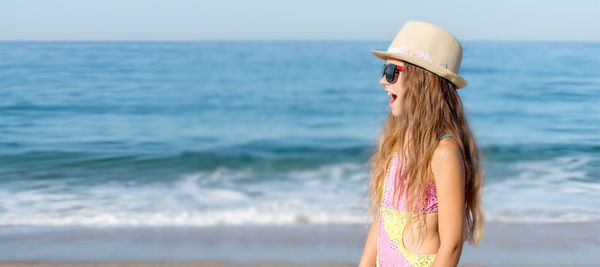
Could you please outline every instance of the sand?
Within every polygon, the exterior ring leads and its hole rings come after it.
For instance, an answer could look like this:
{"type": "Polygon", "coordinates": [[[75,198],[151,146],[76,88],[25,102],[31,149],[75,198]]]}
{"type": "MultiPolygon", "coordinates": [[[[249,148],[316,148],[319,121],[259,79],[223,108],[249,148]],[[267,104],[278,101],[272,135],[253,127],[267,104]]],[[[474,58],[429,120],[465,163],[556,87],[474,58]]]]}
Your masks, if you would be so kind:
{"type": "MultiPolygon", "coordinates": [[[[100,263],[78,262],[74,263],[70,262],[46,263],[42,262],[22,262],[12,263],[9,262],[5,263],[0,263],[0,267],[77,267],[153,267],[231,267],[354,267],[357,265],[343,264],[301,264],[263,263],[241,264],[222,262],[196,262],[174,263],[155,263],[133,262],[108,262],[100,263]]],[[[471,265],[469,266],[461,266],[464,267],[480,267],[478,266],[471,265]]]]}
{"type": "MultiPolygon", "coordinates": [[[[296,225],[255,225],[198,227],[0,227],[0,266],[300,266],[357,266],[368,229],[363,225],[339,224],[326,224],[320,225],[300,224],[296,225]]],[[[463,249],[460,265],[465,266],[597,266],[600,258],[600,223],[487,223],[482,243],[478,248],[466,244],[463,249]]]]}
{"type": "Polygon", "coordinates": [[[354,265],[334,264],[271,264],[267,263],[259,264],[258,263],[252,264],[241,264],[222,262],[196,262],[174,263],[155,263],[133,262],[120,262],[90,263],[86,262],[70,263],[61,262],[61,263],[22,262],[21,262],[19,263],[0,263],[0,267],[74,267],[78,266],[83,267],[194,267],[198,266],[207,267],[310,267],[349,267],[354,265]]]}

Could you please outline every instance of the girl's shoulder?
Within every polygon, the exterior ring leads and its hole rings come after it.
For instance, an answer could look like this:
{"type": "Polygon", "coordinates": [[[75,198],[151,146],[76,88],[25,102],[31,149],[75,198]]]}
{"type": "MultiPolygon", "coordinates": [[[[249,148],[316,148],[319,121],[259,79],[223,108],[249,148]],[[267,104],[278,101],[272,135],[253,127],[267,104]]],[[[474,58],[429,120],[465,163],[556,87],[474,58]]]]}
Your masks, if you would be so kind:
{"type": "Polygon", "coordinates": [[[435,148],[433,153],[432,164],[434,160],[442,161],[448,160],[457,156],[461,155],[461,151],[458,144],[454,138],[454,137],[448,134],[449,135],[443,135],[438,138],[438,143],[435,148]]]}
{"type": "Polygon", "coordinates": [[[453,136],[449,134],[445,134],[438,137],[438,144],[437,144],[435,149],[434,150],[433,157],[442,158],[454,155],[456,155],[457,151],[460,155],[460,150],[458,144],[453,136]]]}
{"type": "Polygon", "coordinates": [[[460,149],[458,144],[454,138],[441,138],[438,143],[433,153],[431,161],[431,168],[434,173],[434,177],[436,180],[441,176],[435,174],[442,174],[454,172],[459,171],[463,171],[463,162],[462,153],[460,149]]]}

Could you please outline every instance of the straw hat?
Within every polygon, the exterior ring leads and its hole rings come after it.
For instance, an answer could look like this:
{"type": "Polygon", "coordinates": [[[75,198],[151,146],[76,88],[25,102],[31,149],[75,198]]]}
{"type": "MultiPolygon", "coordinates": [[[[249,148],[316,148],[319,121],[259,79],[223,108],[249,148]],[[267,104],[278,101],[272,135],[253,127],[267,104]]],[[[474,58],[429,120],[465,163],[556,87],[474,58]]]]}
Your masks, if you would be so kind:
{"type": "Polygon", "coordinates": [[[408,21],[402,27],[390,45],[386,52],[382,51],[370,50],[375,55],[384,60],[390,57],[411,63],[426,69],[450,81],[459,89],[464,87],[468,84],[465,79],[458,75],[462,59],[462,47],[458,40],[452,35],[440,27],[429,23],[417,21],[408,21]]]}

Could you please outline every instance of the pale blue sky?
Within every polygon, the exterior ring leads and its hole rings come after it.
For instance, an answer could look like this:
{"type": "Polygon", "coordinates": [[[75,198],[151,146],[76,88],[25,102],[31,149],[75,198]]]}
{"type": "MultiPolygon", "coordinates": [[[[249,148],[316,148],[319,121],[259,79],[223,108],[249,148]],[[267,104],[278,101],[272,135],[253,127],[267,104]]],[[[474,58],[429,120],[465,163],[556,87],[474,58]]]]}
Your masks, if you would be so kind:
{"type": "Polygon", "coordinates": [[[600,40],[600,0],[545,1],[517,0],[488,1],[480,0],[459,1],[321,0],[254,0],[193,1],[189,0],[120,0],[76,1],[54,0],[0,0],[0,40],[291,40],[391,40],[406,20],[422,20],[441,26],[461,40],[600,40]]]}

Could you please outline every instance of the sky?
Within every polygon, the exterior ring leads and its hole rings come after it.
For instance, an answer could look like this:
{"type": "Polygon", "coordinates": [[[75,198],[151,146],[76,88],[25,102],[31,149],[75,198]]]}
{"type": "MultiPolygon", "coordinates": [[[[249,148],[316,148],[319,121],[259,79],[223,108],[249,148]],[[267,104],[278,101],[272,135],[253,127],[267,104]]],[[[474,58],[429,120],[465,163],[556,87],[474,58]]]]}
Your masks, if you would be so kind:
{"type": "Polygon", "coordinates": [[[411,20],[425,21],[441,26],[460,40],[547,41],[582,40],[600,41],[600,0],[571,0],[567,1],[549,0],[545,1],[519,0],[488,1],[482,0],[456,1],[346,0],[298,0],[294,1],[278,0],[195,0],[72,0],[0,0],[0,41],[29,40],[391,40],[405,22],[411,20]]]}

